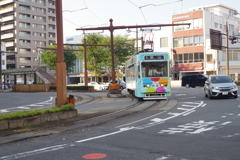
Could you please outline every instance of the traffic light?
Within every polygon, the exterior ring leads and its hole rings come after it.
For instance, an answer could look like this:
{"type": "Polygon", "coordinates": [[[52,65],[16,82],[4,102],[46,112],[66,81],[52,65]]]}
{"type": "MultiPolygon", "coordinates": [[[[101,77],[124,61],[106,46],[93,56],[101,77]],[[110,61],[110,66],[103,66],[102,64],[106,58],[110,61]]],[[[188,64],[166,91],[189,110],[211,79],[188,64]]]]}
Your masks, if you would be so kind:
{"type": "Polygon", "coordinates": [[[237,38],[233,36],[230,36],[229,39],[229,41],[230,39],[232,44],[237,43],[237,38]]]}

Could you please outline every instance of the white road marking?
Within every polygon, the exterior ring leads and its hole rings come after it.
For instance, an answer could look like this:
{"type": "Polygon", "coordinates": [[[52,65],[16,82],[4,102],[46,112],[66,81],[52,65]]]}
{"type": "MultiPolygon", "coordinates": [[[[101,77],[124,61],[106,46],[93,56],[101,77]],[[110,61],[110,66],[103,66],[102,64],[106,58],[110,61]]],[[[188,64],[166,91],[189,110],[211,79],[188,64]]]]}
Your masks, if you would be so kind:
{"type": "Polygon", "coordinates": [[[166,112],[167,111],[163,111],[163,112],[158,113],[154,115],[141,119],[133,122],[122,125],[116,127],[116,128],[120,128],[121,127],[130,125],[136,123],[140,122],[144,120],[151,119],[149,118],[155,117],[166,112]]]}
{"type": "Polygon", "coordinates": [[[186,99],[197,98],[195,97],[189,97],[185,98],[179,98],[182,99],[186,99]]]}
{"type": "Polygon", "coordinates": [[[25,152],[15,154],[7,156],[0,157],[0,159],[9,160],[21,158],[37,154],[42,153],[53,151],[54,151],[58,150],[63,149],[67,146],[70,146],[66,144],[61,144],[63,145],[58,145],[44,148],[36,150],[25,152]]]}
{"type": "Polygon", "coordinates": [[[14,109],[20,110],[18,109],[28,110],[32,108],[30,107],[43,107],[45,105],[52,104],[54,104],[49,102],[52,101],[54,97],[50,97],[50,99],[46,101],[38,103],[26,105],[24,106],[15,107],[6,109],[2,109],[1,108],[0,113],[7,113],[12,111],[10,110],[16,110],[14,109]]]}
{"type": "Polygon", "coordinates": [[[9,112],[9,111],[5,109],[1,109],[0,112],[1,113],[5,113],[9,112]]]}
{"type": "Polygon", "coordinates": [[[30,107],[20,106],[22,107],[17,107],[15,108],[26,109],[30,109],[30,107]]]}
{"type": "Polygon", "coordinates": [[[182,115],[185,116],[186,116],[196,111],[194,110],[192,110],[184,114],[182,115]]]}
{"type": "Polygon", "coordinates": [[[76,141],[74,142],[80,143],[93,140],[96,139],[97,139],[109,136],[117,134],[123,132],[124,132],[135,128],[133,127],[129,127],[125,128],[122,128],[118,131],[107,134],[102,135],[90,138],[81,140],[80,141],[76,141]]]}

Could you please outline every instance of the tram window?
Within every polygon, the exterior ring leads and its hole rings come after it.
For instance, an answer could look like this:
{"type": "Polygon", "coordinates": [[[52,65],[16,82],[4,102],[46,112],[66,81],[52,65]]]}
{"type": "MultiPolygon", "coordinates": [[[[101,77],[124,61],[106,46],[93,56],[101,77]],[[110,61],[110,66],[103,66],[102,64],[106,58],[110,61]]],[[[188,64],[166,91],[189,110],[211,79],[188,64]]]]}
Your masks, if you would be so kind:
{"type": "Polygon", "coordinates": [[[142,70],[142,77],[160,77],[164,76],[164,77],[168,75],[168,69],[167,62],[144,62],[141,64],[142,70]]]}

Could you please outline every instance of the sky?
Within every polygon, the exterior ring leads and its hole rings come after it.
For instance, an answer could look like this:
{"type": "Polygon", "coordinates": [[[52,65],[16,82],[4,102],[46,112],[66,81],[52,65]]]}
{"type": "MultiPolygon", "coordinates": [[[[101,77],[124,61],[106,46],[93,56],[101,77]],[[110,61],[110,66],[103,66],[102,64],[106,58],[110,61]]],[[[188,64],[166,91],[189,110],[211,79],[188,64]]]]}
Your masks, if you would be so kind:
{"type": "MultiPolygon", "coordinates": [[[[171,23],[171,18],[173,14],[185,13],[191,8],[202,6],[206,6],[216,4],[221,4],[235,9],[240,12],[240,0],[62,0],[63,6],[62,5],[63,15],[63,23],[64,37],[80,35],[84,32],[75,30],[79,28],[101,27],[110,25],[109,19],[113,18],[113,26],[132,25],[162,24],[171,23]]],[[[114,34],[128,34],[125,28],[120,30],[114,31],[114,34]]],[[[104,31],[104,34],[110,35],[109,31],[104,31]]],[[[133,29],[132,34],[135,34],[133,29]]]]}

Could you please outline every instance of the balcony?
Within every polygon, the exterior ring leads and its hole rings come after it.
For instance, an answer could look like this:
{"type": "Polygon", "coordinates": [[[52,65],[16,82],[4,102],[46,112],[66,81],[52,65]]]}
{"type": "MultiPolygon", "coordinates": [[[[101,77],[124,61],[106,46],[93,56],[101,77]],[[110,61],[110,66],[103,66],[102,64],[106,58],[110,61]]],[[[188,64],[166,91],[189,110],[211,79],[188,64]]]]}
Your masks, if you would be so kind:
{"type": "Polygon", "coordinates": [[[5,42],[5,46],[8,47],[14,47],[16,44],[13,42],[5,42]]]}
{"type": "Polygon", "coordinates": [[[13,24],[8,24],[10,25],[5,25],[1,27],[2,32],[3,31],[13,29],[15,28],[13,24]]]}
{"type": "Polygon", "coordinates": [[[14,38],[14,36],[15,38],[14,33],[6,33],[8,34],[4,34],[1,36],[1,40],[2,39],[14,38]]]}
{"type": "Polygon", "coordinates": [[[15,64],[16,62],[16,60],[14,59],[7,59],[7,64],[15,64]]]}
{"type": "Polygon", "coordinates": [[[31,60],[24,59],[20,59],[20,63],[31,63],[31,60]]]}
{"type": "Polygon", "coordinates": [[[21,54],[28,55],[32,53],[29,51],[20,51],[19,54],[21,54]]]}
{"type": "Polygon", "coordinates": [[[19,44],[23,46],[31,46],[31,43],[27,42],[20,42],[19,44]]]}
{"type": "Polygon", "coordinates": [[[2,22],[4,22],[14,20],[14,16],[12,15],[10,16],[2,17],[2,22]]]}
{"type": "Polygon", "coordinates": [[[13,12],[14,10],[14,6],[12,5],[13,6],[8,6],[4,8],[0,8],[0,14],[4,14],[9,12],[13,12]]]}
{"type": "Polygon", "coordinates": [[[14,2],[16,1],[14,0],[4,0],[0,1],[0,6],[14,2]]]}

